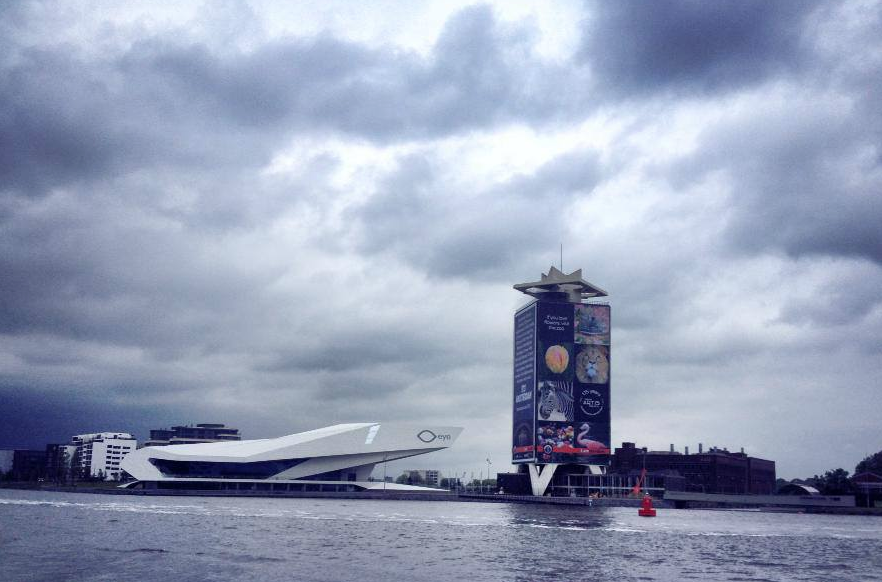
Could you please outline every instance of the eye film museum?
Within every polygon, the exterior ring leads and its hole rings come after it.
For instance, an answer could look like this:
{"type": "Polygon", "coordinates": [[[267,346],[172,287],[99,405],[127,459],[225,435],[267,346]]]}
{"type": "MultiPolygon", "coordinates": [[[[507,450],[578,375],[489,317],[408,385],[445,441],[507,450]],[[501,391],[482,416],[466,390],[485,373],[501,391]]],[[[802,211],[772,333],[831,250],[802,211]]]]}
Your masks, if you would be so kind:
{"type": "Polygon", "coordinates": [[[461,427],[411,425],[390,423],[341,424],[278,438],[146,447],[129,454],[120,467],[137,480],[125,486],[130,488],[239,491],[313,491],[422,490],[426,488],[368,480],[374,468],[378,464],[444,449],[452,445],[462,431],[461,427]]]}

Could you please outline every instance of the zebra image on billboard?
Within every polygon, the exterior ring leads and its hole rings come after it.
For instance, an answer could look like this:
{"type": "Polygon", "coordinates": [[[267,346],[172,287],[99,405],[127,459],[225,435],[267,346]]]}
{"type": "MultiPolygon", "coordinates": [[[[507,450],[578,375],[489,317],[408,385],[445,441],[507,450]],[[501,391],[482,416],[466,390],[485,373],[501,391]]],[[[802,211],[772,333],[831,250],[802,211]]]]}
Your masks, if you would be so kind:
{"type": "Polygon", "coordinates": [[[536,302],[515,314],[515,398],[513,462],[604,464],[608,462],[611,440],[610,397],[610,305],[536,302]],[[536,346],[531,367],[527,365],[524,351],[530,343],[536,346]],[[523,438],[529,423],[526,417],[527,412],[533,412],[532,439],[523,438]],[[536,322],[532,332],[525,328],[530,319],[536,322]],[[532,376],[518,372],[528,368],[533,371],[532,376]],[[532,391],[524,386],[532,380],[532,391]]]}

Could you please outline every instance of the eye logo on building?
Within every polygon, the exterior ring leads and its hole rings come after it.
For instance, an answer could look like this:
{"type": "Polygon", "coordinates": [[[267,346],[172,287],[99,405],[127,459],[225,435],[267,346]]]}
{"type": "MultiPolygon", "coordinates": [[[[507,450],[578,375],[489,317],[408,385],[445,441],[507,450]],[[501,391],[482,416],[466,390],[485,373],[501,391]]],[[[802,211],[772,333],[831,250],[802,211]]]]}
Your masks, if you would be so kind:
{"type": "Polygon", "coordinates": [[[417,434],[417,438],[419,438],[422,442],[427,443],[431,443],[436,440],[437,440],[443,443],[453,443],[453,434],[437,434],[428,429],[424,429],[424,430],[417,434]]]}

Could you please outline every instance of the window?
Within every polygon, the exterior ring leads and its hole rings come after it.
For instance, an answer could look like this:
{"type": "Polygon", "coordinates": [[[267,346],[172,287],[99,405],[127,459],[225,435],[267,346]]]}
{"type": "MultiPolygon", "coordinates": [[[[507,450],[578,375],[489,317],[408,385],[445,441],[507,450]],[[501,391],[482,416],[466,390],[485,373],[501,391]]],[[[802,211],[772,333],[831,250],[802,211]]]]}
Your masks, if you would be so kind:
{"type": "Polygon", "coordinates": [[[150,458],[149,461],[161,471],[164,476],[173,477],[212,478],[264,478],[272,476],[301,463],[308,459],[291,459],[255,462],[216,462],[194,461],[182,461],[150,458]]]}

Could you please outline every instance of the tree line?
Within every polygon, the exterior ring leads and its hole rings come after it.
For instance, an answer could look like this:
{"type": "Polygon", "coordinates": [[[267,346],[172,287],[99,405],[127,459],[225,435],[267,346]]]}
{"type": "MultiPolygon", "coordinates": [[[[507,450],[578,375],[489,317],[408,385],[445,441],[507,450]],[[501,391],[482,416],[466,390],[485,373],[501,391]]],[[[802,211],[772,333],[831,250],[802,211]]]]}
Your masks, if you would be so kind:
{"type": "MultiPolygon", "coordinates": [[[[838,468],[826,471],[823,475],[818,475],[805,479],[795,479],[793,482],[814,487],[823,495],[853,495],[860,496],[865,492],[854,482],[854,476],[869,472],[882,476],[882,450],[865,458],[856,465],[853,476],[848,471],[842,468],[838,468]]],[[[790,482],[778,478],[779,487],[790,482]]]]}

